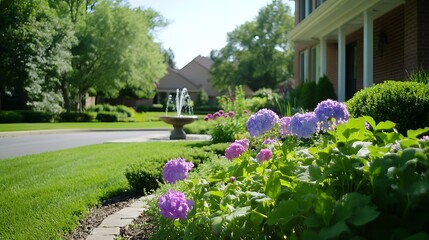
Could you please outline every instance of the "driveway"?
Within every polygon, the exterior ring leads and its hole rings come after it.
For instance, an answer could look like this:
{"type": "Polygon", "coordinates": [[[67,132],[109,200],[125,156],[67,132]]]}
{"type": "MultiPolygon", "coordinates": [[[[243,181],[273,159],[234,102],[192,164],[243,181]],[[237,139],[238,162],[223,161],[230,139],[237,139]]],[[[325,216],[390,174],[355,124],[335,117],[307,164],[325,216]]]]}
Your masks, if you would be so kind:
{"type": "Polygon", "coordinates": [[[170,130],[127,130],[123,131],[113,130],[99,130],[95,131],[36,131],[24,132],[0,133],[0,159],[9,158],[59,150],[95,144],[100,144],[106,142],[136,142],[152,140],[168,140],[170,130]]]}

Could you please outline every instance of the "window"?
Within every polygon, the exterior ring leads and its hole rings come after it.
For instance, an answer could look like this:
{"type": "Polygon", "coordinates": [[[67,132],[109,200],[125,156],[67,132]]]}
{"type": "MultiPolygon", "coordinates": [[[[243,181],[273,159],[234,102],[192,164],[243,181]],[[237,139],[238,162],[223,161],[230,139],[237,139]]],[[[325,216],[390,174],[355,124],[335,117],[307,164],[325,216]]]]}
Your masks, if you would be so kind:
{"type": "Polygon", "coordinates": [[[314,8],[313,7],[313,0],[299,0],[299,20],[301,21],[307,17],[312,12],[314,8]]]}
{"type": "Polygon", "coordinates": [[[309,80],[308,77],[308,50],[306,50],[301,52],[300,53],[300,57],[299,61],[300,61],[299,65],[299,69],[300,73],[299,80],[301,83],[309,80]]]}

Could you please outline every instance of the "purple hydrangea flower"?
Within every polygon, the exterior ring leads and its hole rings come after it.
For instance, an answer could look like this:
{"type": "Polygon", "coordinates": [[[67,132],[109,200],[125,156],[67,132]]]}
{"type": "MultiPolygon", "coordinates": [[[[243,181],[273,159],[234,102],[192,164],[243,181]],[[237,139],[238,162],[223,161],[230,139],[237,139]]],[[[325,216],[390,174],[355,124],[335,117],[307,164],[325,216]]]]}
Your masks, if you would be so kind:
{"type": "Polygon", "coordinates": [[[281,129],[280,132],[281,136],[284,137],[289,134],[288,130],[289,128],[291,117],[284,117],[280,119],[279,120],[279,124],[281,129]]]}
{"type": "Polygon", "coordinates": [[[234,142],[226,149],[225,153],[225,157],[230,160],[232,160],[237,157],[238,157],[246,150],[244,146],[240,143],[234,142]]]}
{"type": "Polygon", "coordinates": [[[210,119],[210,117],[209,116],[205,116],[204,119],[204,121],[209,121],[210,119]]]}
{"type": "Polygon", "coordinates": [[[267,140],[266,138],[262,144],[271,145],[275,144],[276,142],[277,144],[277,139],[275,139],[267,138],[267,140]]]}
{"type": "Polygon", "coordinates": [[[231,183],[236,181],[236,177],[235,176],[231,176],[230,179],[230,181],[231,183]]]}
{"type": "Polygon", "coordinates": [[[250,116],[247,122],[247,130],[250,134],[252,137],[257,136],[259,136],[265,132],[268,131],[278,122],[279,118],[277,114],[271,110],[266,109],[262,109],[250,116]]]}
{"type": "Polygon", "coordinates": [[[259,153],[258,153],[256,157],[258,161],[258,162],[262,163],[261,162],[269,160],[272,156],[273,153],[272,152],[270,149],[261,149],[259,153]]]}
{"type": "Polygon", "coordinates": [[[307,112],[309,113],[300,114],[302,113],[297,113],[291,118],[288,130],[291,134],[295,135],[299,138],[310,138],[312,134],[316,132],[317,128],[318,120],[314,112],[307,112]]]}
{"type": "Polygon", "coordinates": [[[320,121],[322,125],[322,129],[328,129],[332,127],[330,122],[329,121],[333,118],[335,121],[335,125],[349,121],[348,120],[350,115],[345,104],[337,101],[334,101],[330,99],[323,101],[318,104],[314,111],[318,120],[320,121]]]}
{"type": "Polygon", "coordinates": [[[162,174],[165,181],[172,184],[179,180],[183,180],[187,178],[188,174],[188,173],[193,167],[194,166],[192,162],[187,162],[183,159],[182,158],[178,158],[169,161],[165,164],[163,170],[162,174]]]}
{"type": "Polygon", "coordinates": [[[160,210],[162,216],[163,216],[170,219],[186,219],[187,214],[191,210],[194,203],[192,200],[186,199],[184,193],[175,191],[170,189],[164,196],[161,196],[158,200],[158,206],[160,210]]]}
{"type": "Polygon", "coordinates": [[[429,135],[425,135],[427,136],[424,136],[420,139],[424,141],[429,141],[429,135]]]}
{"type": "Polygon", "coordinates": [[[238,143],[242,145],[245,149],[246,151],[249,147],[250,141],[247,139],[242,139],[238,140],[235,140],[235,143],[238,143]]]}

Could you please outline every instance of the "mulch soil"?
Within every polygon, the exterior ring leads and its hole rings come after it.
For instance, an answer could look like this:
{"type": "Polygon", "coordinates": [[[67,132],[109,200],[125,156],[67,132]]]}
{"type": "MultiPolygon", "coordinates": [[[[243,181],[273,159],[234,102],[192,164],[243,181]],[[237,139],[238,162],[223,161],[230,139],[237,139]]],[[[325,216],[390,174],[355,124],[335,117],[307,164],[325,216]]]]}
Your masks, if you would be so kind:
{"type": "MultiPolygon", "coordinates": [[[[80,222],[80,226],[67,236],[64,238],[68,240],[80,239],[84,239],[91,233],[93,229],[100,225],[103,220],[110,215],[128,206],[138,199],[140,197],[142,197],[132,193],[124,193],[120,195],[111,199],[106,200],[99,206],[92,208],[87,216],[80,222]]],[[[119,236],[123,237],[125,239],[147,239],[154,227],[150,222],[150,219],[143,213],[137,218],[129,225],[121,228],[119,236]]]]}

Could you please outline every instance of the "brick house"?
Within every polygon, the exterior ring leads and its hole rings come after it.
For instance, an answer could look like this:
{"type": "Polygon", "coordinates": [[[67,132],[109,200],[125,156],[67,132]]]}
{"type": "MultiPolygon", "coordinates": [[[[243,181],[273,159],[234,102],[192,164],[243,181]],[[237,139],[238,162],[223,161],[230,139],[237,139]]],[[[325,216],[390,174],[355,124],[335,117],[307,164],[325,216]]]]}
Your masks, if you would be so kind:
{"type": "Polygon", "coordinates": [[[386,80],[403,80],[407,79],[408,74],[420,69],[429,70],[429,0],[295,0],[295,26],[288,35],[288,39],[294,42],[295,46],[294,81],[295,85],[305,81],[316,81],[325,74],[332,81],[339,100],[344,101],[352,97],[355,92],[386,80]]]}

